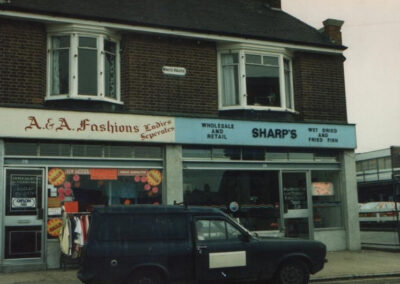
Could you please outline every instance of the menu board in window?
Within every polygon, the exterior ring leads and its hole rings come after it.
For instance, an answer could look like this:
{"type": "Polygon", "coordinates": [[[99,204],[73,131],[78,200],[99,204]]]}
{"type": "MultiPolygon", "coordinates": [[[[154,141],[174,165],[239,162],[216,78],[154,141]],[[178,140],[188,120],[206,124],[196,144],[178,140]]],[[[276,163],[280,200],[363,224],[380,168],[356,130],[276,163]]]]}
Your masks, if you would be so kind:
{"type": "Polygon", "coordinates": [[[41,208],[42,171],[16,170],[7,171],[6,210],[8,215],[35,215],[38,208],[41,208]]]}
{"type": "Polygon", "coordinates": [[[312,192],[313,196],[333,196],[334,194],[334,188],[332,183],[330,182],[313,182],[312,185],[312,192]]]}

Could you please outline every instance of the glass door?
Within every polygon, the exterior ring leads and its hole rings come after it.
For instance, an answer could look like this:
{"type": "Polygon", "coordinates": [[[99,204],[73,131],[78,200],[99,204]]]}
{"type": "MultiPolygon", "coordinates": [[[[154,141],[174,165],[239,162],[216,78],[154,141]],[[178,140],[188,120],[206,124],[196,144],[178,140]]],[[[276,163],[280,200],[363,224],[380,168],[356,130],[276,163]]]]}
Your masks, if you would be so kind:
{"type": "Polygon", "coordinates": [[[307,172],[282,172],[282,198],[284,214],[283,213],[284,218],[285,236],[290,237],[295,237],[309,239],[311,235],[310,218],[310,205],[308,185],[309,185],[307,172]]]}
{"type": "Polygon", "coordinates": [[[42,259],[43,255],[43,177],[44,171],[41,169],[5,169],[5,196],[4,200],[5,204],[5,223],[3,239],[4,241],[4,259],[26,259],[31,258],[38,259],[42,259]]]}

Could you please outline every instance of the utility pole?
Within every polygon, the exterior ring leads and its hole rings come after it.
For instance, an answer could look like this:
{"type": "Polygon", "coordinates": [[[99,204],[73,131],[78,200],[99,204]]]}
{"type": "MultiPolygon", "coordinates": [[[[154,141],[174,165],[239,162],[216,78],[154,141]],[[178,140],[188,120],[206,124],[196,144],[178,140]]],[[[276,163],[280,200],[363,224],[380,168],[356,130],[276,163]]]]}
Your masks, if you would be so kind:
{"type": "Polygon", "coordinates": [[[399,216],[398,199],[398,195],[400,192],[400,147],[396,147],[392,146],[391,149],[390,154],[391,152],[392,172],[393,194],[393,199],[395,204],[396,226],[398,237],[399,243],[400,245],[400,227],[399,216]]]}

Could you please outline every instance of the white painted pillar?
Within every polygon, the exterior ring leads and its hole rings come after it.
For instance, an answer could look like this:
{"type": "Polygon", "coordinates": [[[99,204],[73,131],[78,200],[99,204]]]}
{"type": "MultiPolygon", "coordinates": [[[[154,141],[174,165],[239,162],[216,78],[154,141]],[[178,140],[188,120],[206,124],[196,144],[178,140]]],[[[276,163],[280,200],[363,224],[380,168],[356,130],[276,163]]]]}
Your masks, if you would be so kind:
{"type": "Polygon", "coordinates": [[[355,154],[353,150],[347,150],[342,153],[341,182],[343,191],[342,195],[343,201],[344,223],[346,230],[347,250],[357,250],[361,249],[360,229],[358,207],[358,201],[357,186],[356,175],[355,154]]]}
{"type": "Polygon", "coordinates": [[[183,179],[182,154],[182,149],[181,145],[167,145],[165,148],[165,161],[164,172],[163,195],[163,204],[174,204],[174,200],[179,203],[183,201],[183,179]]]}

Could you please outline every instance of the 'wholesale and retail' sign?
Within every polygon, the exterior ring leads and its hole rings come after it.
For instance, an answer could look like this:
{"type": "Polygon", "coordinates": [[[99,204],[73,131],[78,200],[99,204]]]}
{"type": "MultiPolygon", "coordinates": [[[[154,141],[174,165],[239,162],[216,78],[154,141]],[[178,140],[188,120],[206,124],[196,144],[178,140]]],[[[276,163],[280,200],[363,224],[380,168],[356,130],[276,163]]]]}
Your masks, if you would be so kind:
{"type": "Polygon", "coordinates": [[[213,119],[200,119],[175,117],[120,114],[42,110],[28,109],[0,108],[0,137],[74,140],[86,140],[146,142],[190,144],[227,145],[297,147],[337,148],[352,149],[356,148],[355,125],[308,124],[304,123],[287,123],[240,121],[213,119]]]}
{"type": "Polygon", "coordinates": [[[199,144],[238,145],[261,146],[296,147],[335,148],[352,149],[356,148],[355,125],[308,124],[302,123],[285,123],[263,122],[201,119],[175,118],[176,134],[176,142],[184,144],[199,144]]]}

